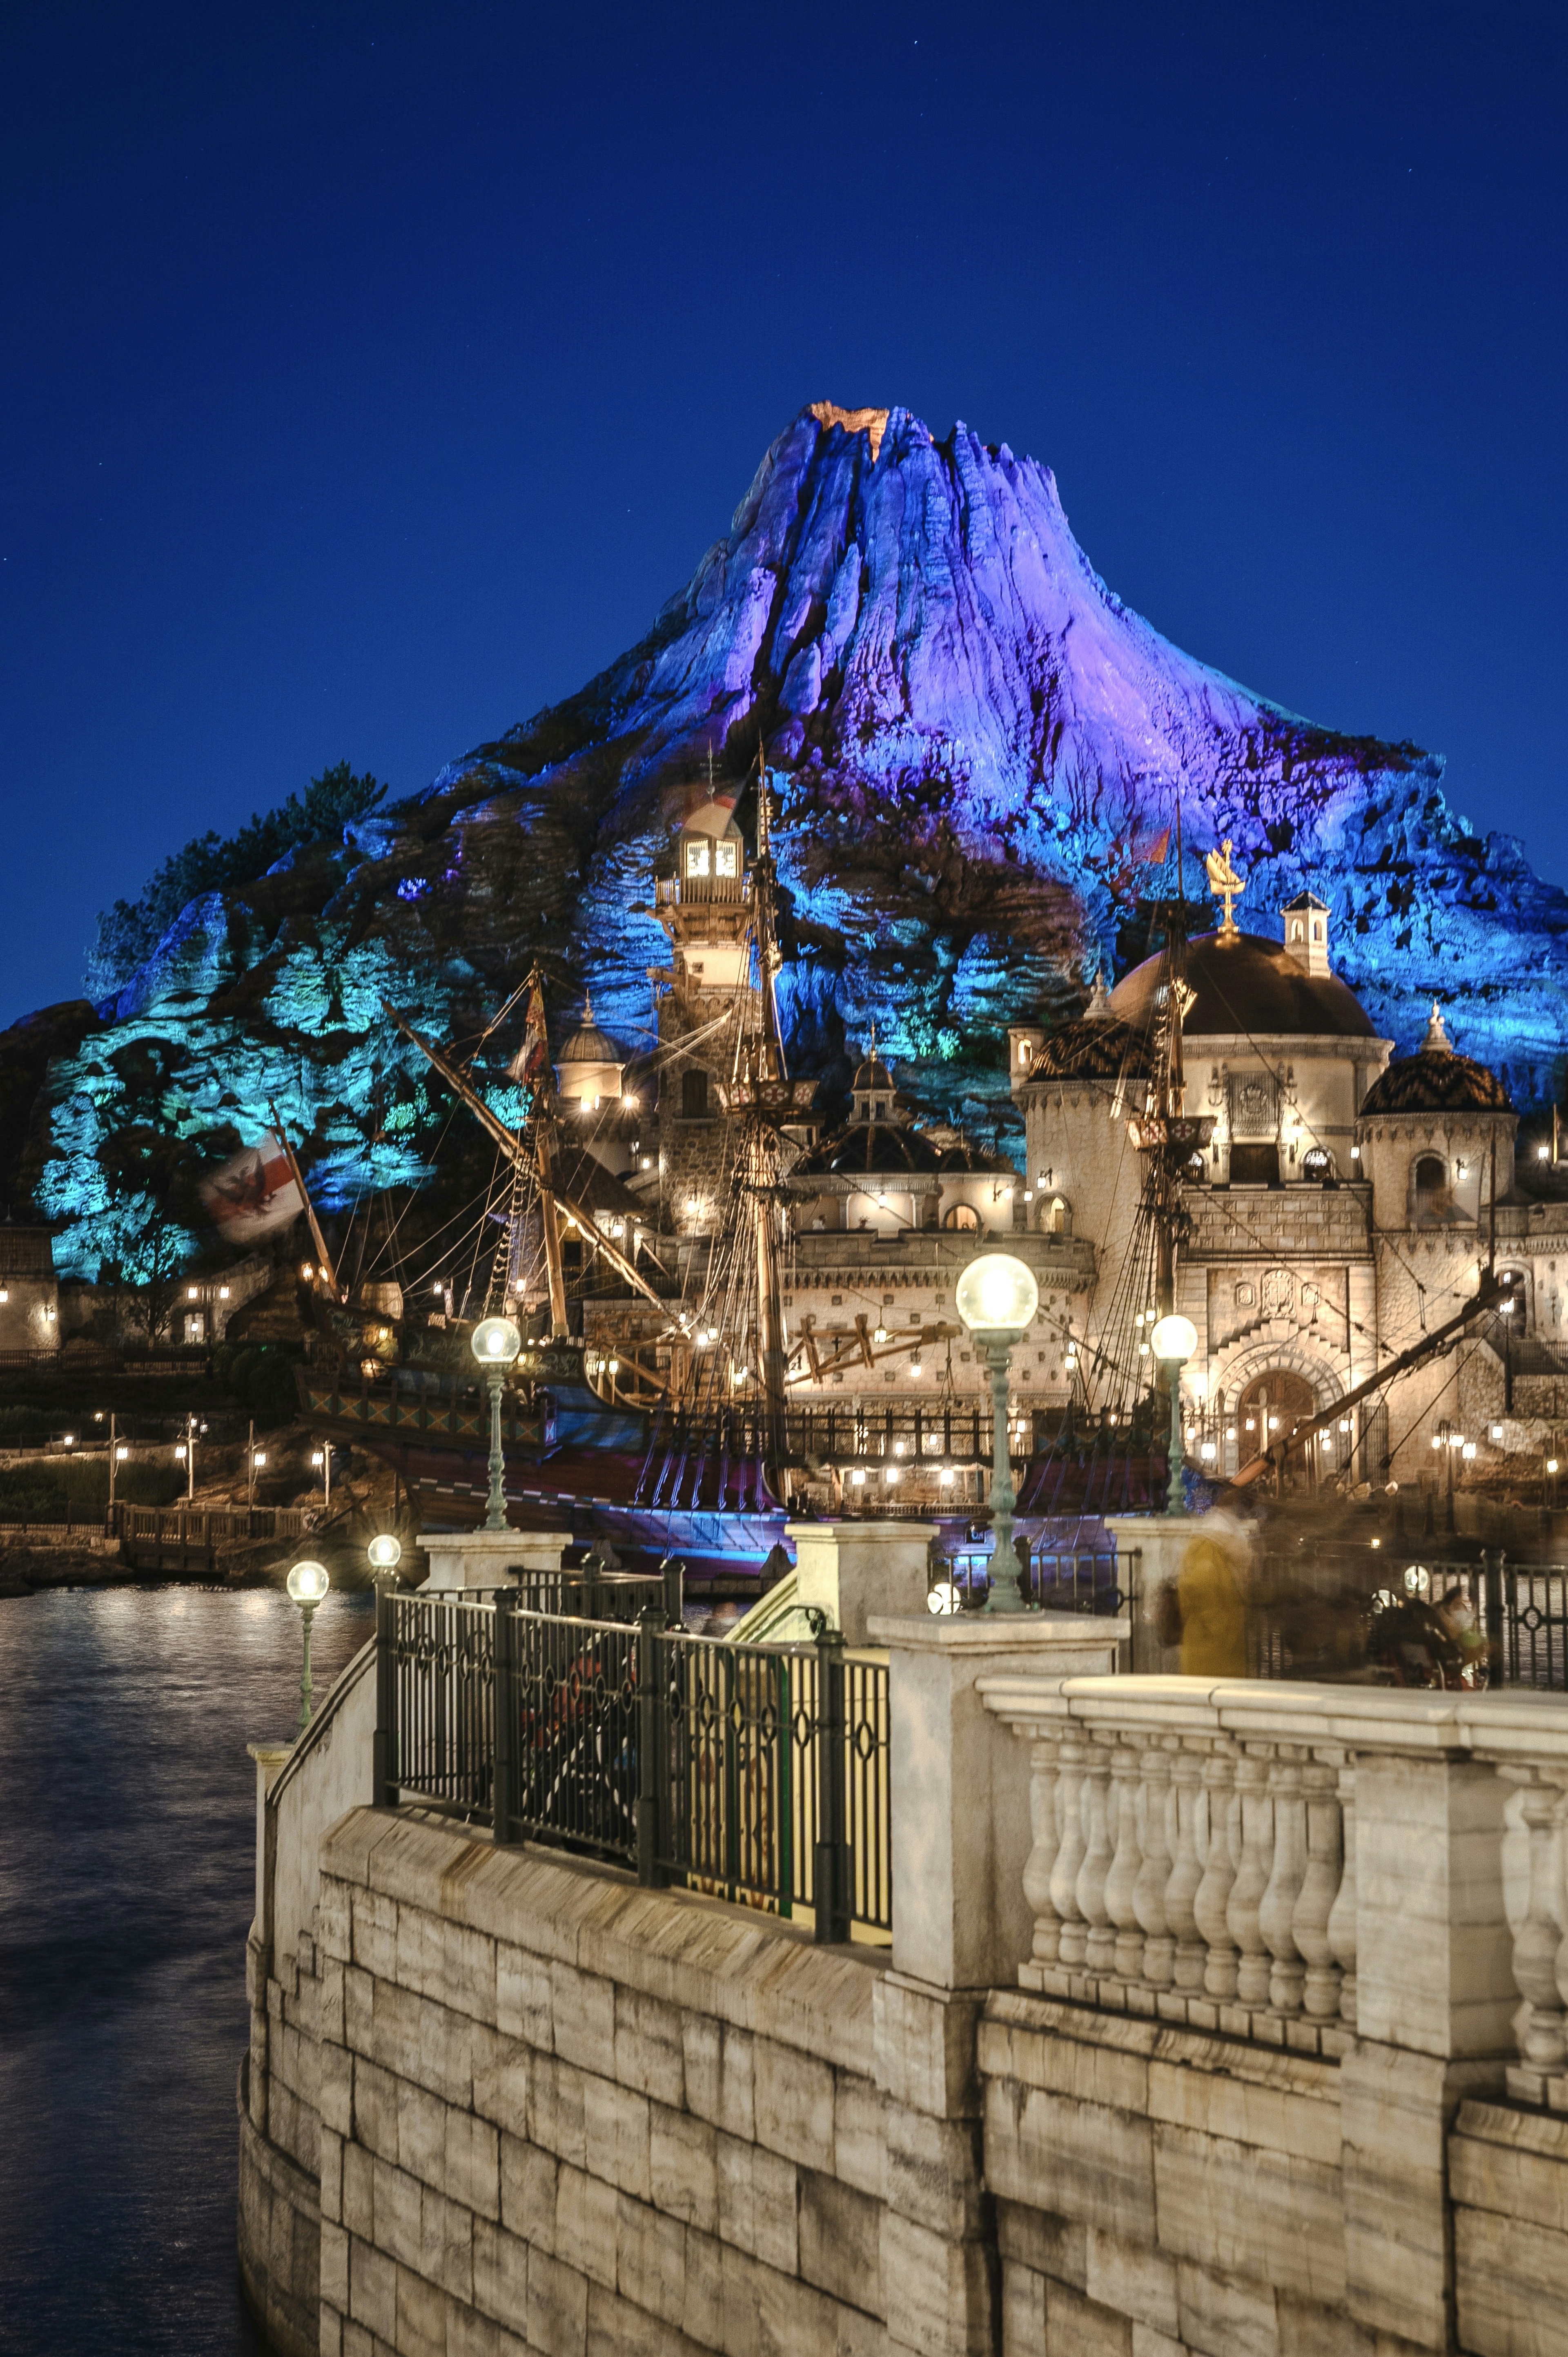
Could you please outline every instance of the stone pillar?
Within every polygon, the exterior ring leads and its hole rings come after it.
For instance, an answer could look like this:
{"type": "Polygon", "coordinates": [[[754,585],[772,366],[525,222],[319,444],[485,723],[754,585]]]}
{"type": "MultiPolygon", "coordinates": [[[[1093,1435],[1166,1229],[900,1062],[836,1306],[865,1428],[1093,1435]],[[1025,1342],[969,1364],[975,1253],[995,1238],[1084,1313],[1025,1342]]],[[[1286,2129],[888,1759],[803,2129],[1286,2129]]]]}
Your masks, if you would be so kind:
{"type": "Polygon", "coordinates": [[[1178,1672],[1179,1650],[1160,1648],[1149,1618],[1159,1588],[1177,1576],[1183,1557],[1197,1531],[1197,1517],[1129,1514],[1105,1516],[1106,1526],[1117,1542],[1119,1562],[1118,1583],[1127,1601],[1129,1632],[1135,1620],[1139,1625],[1136,1666],[1141,1673],[1178,1672]],[[1135,1550],[1137,1556],[1135,1570],[1127,1561],[1135,1550]]]}
{"type": "Polygon", "coordinates": [[[423,1591],[426,1594],[466,1588],[495,1588],[515,1580],[519,1572],[559,1572],[564,1550],[574,1542],[570,1531],[494,1531],[474,1530],[428,1534],[415,1544],[429,1560],[429,1574],[423,1591]]]}
{"type": "Polygon", "coordinates": [[[266,1806],[275,1781],[293,1748],[291,1743],[251,1743],[245,1748],[256,1764],[256,1826],[255,1911],[247,1943],[246,1964],[247,1991],[251,2022],[248,2106],[252,2121],[265,2133],[269,2064],[269,2021],[266,1986],[273,1968],[274,1868],[276,1826],[266,1806]]]}
{"type": "Polygon", "coordinates": [[[869,1619],[869,1641],[887,1646],[890,1657],[890,1784],[893,1794],[894,1965],[897,1971],[939,1990],[978,1990],[1015,1984],[1019,1963],[1031,1953],[1034,1925],[1022,1878],[1033,1841],[1028,1754],[975,1691],[977,1679],[1012,1671],[1050,1677],[1109,1674],[1128,1628],[1124,1620],[1041,1614],[976,1614],[869,1619]]]}
{"type": "Polygon", "coordinates": [[[1357,2042],[1340,2064],[1348,2307],[1357,2322],[1432,2350],[1454,2346],[1452,2224],[1446,2188],[1445,2139],[1461,2100],[1501,2084],[1513,2050],[1512,2015],[1520,2000],[1511,1970],[1511,1938],[1503,1902],[1502,1861],[1506,1788],[1494,1768],[1460,1757],[1403,1758],[1361,1753],[1355,1770],[1357,2042]]]}
{"type": "Polygon", "coordinates": [[[867,1642],[867,1622],[871,1614],[914,1616],[927,1609],[929,1546],[939,1526],[928,1522],[831,1520],[787,1524],[787,1534],[796,1548],[795,1594],[798,1606],[822,1609],[830,1626],[842,1631],[848,1647],[864,1647],[867,1642]]]}

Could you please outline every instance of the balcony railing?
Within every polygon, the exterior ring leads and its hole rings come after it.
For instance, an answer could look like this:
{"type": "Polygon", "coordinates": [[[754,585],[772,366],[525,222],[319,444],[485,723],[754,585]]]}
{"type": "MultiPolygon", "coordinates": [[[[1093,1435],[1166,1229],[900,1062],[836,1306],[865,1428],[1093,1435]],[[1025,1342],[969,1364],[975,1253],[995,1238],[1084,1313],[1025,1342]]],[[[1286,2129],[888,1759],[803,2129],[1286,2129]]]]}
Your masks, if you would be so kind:
{"type": "Polygon", "coordinates": [[[526,1610],[506,1593],[487,1603],[381,1593],[377,1612],[378,1711],[375,1776],[377,1794],[490,1824],[495,1840],[539,1842],[633,1868],[650,1885],[675,1883],[791,1918],[810,1915],[818,1941],[886,1940],[892,1931],[886,1663],[846,1656],[835,1632],[809,1646],[758,1646],[691,1636],[668,1625],[661,1607],[646,1607],[635,1625],[526,1610]]]}

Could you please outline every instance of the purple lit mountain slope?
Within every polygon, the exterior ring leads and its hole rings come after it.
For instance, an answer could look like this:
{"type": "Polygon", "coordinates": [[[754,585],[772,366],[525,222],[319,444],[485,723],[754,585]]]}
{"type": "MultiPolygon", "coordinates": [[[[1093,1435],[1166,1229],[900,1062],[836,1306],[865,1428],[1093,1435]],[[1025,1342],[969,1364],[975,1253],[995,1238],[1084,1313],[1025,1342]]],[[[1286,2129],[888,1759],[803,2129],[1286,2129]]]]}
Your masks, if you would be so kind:
{"type": "Polygon", "coordinates": [[[388,996],[446,1036],[472,1036],[536,955],[555,981],[555,1022],[586,981],[600,1020],[635,1047],[650,1031],[648,968],[666,962],[666,938],[647,911],[651,866],[712,750],[721,776],[742,776],[763,737],[785,802],[779,855],[789,889],[783,994],[797,1066],[832,1077],[872,1023],[914,1096],[972,1118],[1004,1100],[1004,1024],[1075,1010],[1097,963],[1134,952],[1137,902],[1176,882],[1134,859],[1181,807],[1193,851],[1230,834],[1249,883],[1241,920],[1278,939],[1277,908],[1305,884],[1332,906],[1336,962],[1385,1033],[1410,1049],[1436,995],[1458,1046],[1502,1068],[1520,1103],[1557,1094],[1568,1037],[1568,899],[1535,877],[1511,838],[1478,835],[1444,800],[1441,759],[1412,748],[1340,737],[1283,711],[1176,649],[1105,587],[1072,536],[1050,470],[957,428],[942,443],[906,410],[845,413],[822,403],[799,415],[769,449],[730,527],[641,641],[573,697],[449,766],[424,793],[282,861],[264,878],[192,902],[113,1000],[50,1017],[59,1046],[25,1124],[43,1031],[0,1042],[0,1106],[26,1138],[20,1181],[63,1227],[61,1266],[135,1257],[110,1177],[132,1087],[201,1153],[263,1130],[274,1092],[297,1131],[319,1200],[338,1204],[425,1171],[446,1109],[380,1014],[388,996]]]}
{"type": "MultiPolygon", "coordinates": [[[[1283,711],[1176,649],[1107,589],[1073,538],[1050,470],[959,427],[942,443],[906,411],[843,413],[823,403],[801,414],[770,448],[731,525],[644,641],[581,694],[478,757],[499,769],[614,747],[621,782],[597,868],[614,894],[628,873],[615,839],[645,833],[646,791],[709,744],[742,760],[764,733],[772,762],[789,773],[786,866],[797,896],[805,971],[856,1031],[875,1015],[891,1049],[921,1064],[918,1085],[940,1096],[945,1062],[972,1086],[973,1032],[1069,995],[1114,938],[1129,895],[1157,884],[1129,859],[1183,808],[1188,845],[1204,850],[1228,834],[1251,877],[1243,920],[1277,936],[1278,905],[1308,884],[1332,905],[1338,964],[1391,1037],[1408,1042],[1434,994],[1445,1000],[1473,1051],[1505,1063],[1523,1097],[1546,1092],[1568,1037],[1563,894],[1536,880],[1512,838],[1478,836],[1441,794],[1442,760],[1411,747],[1343,737],[1283,711]]],[[[583,950],[607,1007],[626,994],[605,949],[612,905],[594,874],[583,950]]],[[[476,780],[464,763],[441,786],[476,780]]]]}

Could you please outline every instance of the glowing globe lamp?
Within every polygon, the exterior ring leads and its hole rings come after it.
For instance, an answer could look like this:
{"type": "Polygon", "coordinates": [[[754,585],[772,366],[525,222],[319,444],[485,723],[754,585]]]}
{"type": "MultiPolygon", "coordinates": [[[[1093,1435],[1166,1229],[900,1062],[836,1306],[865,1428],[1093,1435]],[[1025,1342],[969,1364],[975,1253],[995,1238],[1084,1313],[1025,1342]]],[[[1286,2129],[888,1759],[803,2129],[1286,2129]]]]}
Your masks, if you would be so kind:
{"type": "Polygon", "coordinates": [[[955,1302],[961,1319],[973,1336],[992,1383],[993,1453],[991,1501],[993,1544],[985,1610],[1002,1612],[1026,1609],[1019,1583],[1020,1568],[1012,1536],[1015,1494],[1012,1481],[1008,1431],[1007,1397],[1011,1352],[1034,1318],[1038,1306],[1038,1287],[1032,1272],[1024,1262],[1007,1254],[986,1254],[972,1261],[956,1285],[955,1302]]]}
{"type": "Polygon", "coordinates": [[[982,1254],[968,1265],[955,1290],[955,1306],[965,1327],[977,1335],[1007,1335],[1015,1340],[1033,1320],[1038,1307],[1038,1287],[1032,1271],[1021,1260],[1004,1253],[982,1254]]]}
{"type": "Polygon", "coordinates": [[[286,1587],[289,1597],[297,1606],[313,1609],[325,1598],[329,1587],[329,1576],[325,1566],[312,1559],[295,1564],[287,1574],[286,1587]]]}
{"type": "Polygon", "coordinates": [[[1187,1363],[1196,1354],[1198,1335],[1192,1322],[1181,1315],[1170,1315],[1160,1319],[1155,1326],[1151,1339],[1153,1350],[1157,1359],[1180,1365],[1187,1363]]]}
{"type": "Polygon", "coordinates": [[[474,1357],[484,1366],[504,1368],[511,1364],[520,1354],[521,1344],[521,1333],[514,1321],[503,1316],[492,1316],[483,1319],[475,1328],[471,1341],[474,1357]]]}
{"type": "Polygon", "coordinates": [[[285,1586],[289,1598],[301,1611],[303,1631],[303,1660],[299,1727],[302,1733],[310,1720],[313,1694],[311,1672],[311,1621],[315,1610],[329,1591],[329,1576],[325,1566],[317,1561],[308,1559],[294,1564],[287,1575],[285,1586]]]}
{"type": "Polygon", "coordinates": [[[394,1570],[401,1560],[402,1549],[400,1541],[392,1534],[383,1534],[372,1538],[368,1548],[368,1557],[373,1570],[379,1572],[394,1570]]]}

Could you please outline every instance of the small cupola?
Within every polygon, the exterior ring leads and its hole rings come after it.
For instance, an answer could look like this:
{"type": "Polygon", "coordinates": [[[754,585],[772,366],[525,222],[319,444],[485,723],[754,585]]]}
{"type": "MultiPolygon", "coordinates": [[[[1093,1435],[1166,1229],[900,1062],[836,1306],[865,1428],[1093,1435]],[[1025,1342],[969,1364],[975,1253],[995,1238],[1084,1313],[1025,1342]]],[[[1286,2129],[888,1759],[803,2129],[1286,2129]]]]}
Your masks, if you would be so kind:
{"type": "Polygon", "coordinates": [[[677,843],[677,867],[680,899],[684,901],[740,899],[745,866],[743,837],[731,811],[723,802],[710,800],[698,808],[682,827],[677,843]]]}
{"type": "Polygon", "coordinates": [[[1329,906],[1310,891],[1305,891],[1283,907],[1284,945],[1287,952],[1310,977],[1327,976],[1331,972],[1328,951],[1329,906]]]}
{"type": "Polygon", "coordinates": [[[877,1054],[874,1039],[866,1056],[855,1071],[851,1086],[853,1104],[852,1122],[858,1124],[898,1122],[907,1112],[898,1097],[891,1071],[877,1054]]]}
{"type": "Polygon", "coordinates": [[[556,1066],[558,1094],[563,1102],[583,1112],[593,1112],[603,1103],[622,1097],[626,1051],[595,1023],[590,997],[585,995],[580,1024],[565,1041],[556,1066]]]}

